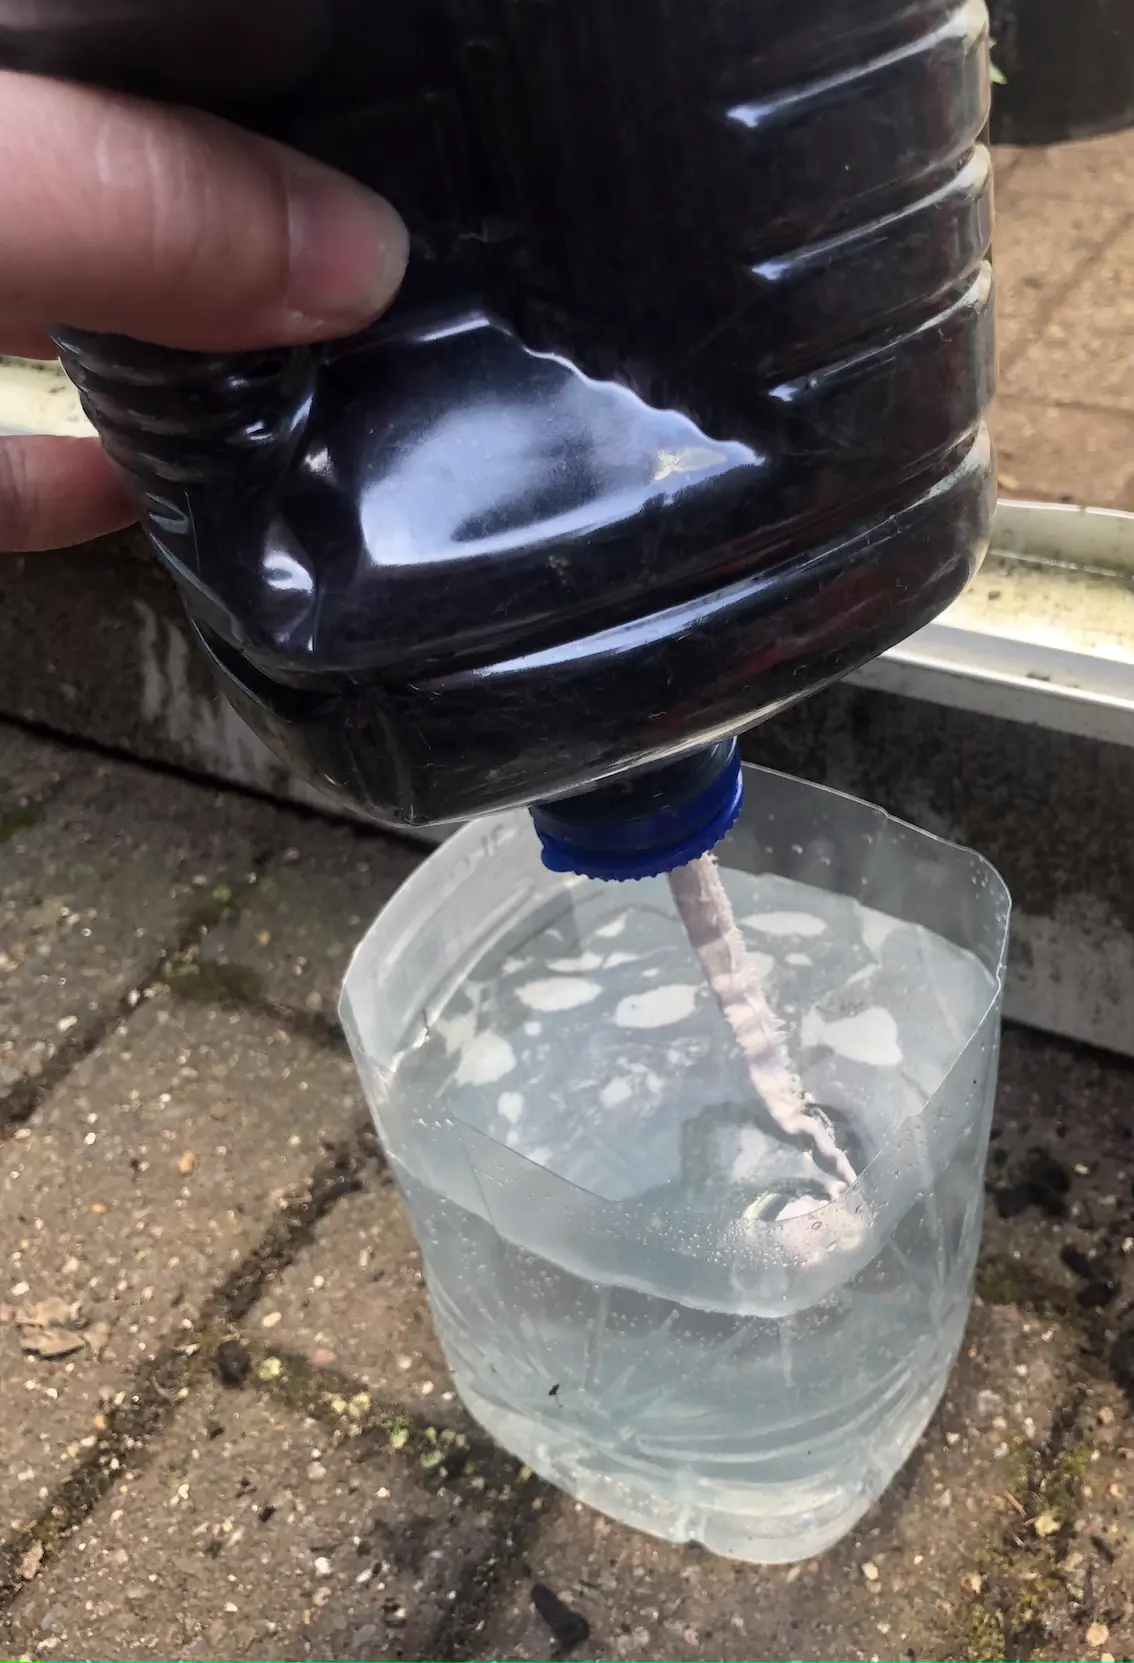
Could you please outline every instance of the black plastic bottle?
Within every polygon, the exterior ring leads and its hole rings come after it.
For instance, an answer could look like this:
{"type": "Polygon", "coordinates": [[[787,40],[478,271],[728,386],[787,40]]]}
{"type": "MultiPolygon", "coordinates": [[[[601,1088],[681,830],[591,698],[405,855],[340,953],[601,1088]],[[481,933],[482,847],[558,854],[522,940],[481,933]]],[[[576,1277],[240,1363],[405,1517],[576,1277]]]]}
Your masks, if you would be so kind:
{"type": "Polygon", "coordinates": [[[385,819],[424,825],[507,805],[533,804],[553,858],[600,873],[659,868],[712,843],[735,812],[735,734],[881,653],[928,621],[961,591],[986,549],[995,488],[985,417],[993,391],[986,19],[983,0],[398,0],[0,0],[0,63],[211,108],[333,163],[390,197],[416,242],[405,292],[380,327],[332,349],[204,358],[60,329],[57,337],[90,416],[136,490],[151,543],[180,586],[197,633],[231,699],[281,756],[326,792],[385,819]]]}

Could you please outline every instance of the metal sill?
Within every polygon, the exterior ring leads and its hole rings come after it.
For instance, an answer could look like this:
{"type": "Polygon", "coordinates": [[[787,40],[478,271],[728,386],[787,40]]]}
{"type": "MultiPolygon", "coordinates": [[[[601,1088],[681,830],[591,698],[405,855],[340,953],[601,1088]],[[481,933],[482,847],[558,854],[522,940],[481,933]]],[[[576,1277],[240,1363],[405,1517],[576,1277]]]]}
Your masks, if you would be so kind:
{"type": "Polygon", "coordinates": [[[94,431],[82,411],[77,391],[57,363],[0,356],[0,435],[48,435],[70,437],[90,437],[94,431]]]}
{"type": "Polygon", "coordinates": [[[1134,746],[1134,514],[1006,500],[999,507],[989,559],[967,592],[936,622],[851,678],[856,685],[1092,739],[1134,746]]]}

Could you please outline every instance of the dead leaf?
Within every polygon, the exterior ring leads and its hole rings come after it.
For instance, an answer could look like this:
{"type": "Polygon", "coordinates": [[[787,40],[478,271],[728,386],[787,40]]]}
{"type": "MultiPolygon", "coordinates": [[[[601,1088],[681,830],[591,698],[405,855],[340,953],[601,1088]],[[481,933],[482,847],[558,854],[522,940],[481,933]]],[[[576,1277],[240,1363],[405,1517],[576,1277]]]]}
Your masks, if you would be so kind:
{"type": "Polygon", "coordinates": [[[96,1358],[101,1356],[109,1340],[111,1330],[109,1324],[104,1321],[99,1321],[91,1324],[80,1337],[96,1358]]]}
{"type": "Polygon", "coordinates": [[[1038,1536],[1047,1537],[1058,1533],[1061,1527],[1059,1519],[1051,1512],[1047,1511],[1039,1515],[1033,1522],[1033,1528],[1038,1536]]]}
{"type": "Polygon", "coordinates": [[[37,1303],[18,1307],[16,1313],[16,1319],[23,1328],[56,1328],[76,1323],[81,1309],[78,1303],[71,1303],[57,1296],[53,1296],[37,1303]]]}
{"type": "Polygon", "coordinates": [[[20,1343],[24,1351],[46,1359],[57,1359],[83,1349],[86,1343],[84,1336],[75,1332],[57,1328],[42,1328],[22,1327],[20,1331],[20,1343]]]}
{"type": "Polygon", "coordinates": [[[20,1560],[18,1569],[20,1577],[26,1581],[31,1581],[37,1574],[44,1556],[44,1548],[42,1543],[37,1541],[32,1544],[20,1560]]]}
{"type": "Polygon", "coordinates": [[[192,1174],[197,1169],[198,1158],[195,1152],[187,1149],[181,1156],[178,1163],[179,1172],[186,1176],[192,1174]]]}

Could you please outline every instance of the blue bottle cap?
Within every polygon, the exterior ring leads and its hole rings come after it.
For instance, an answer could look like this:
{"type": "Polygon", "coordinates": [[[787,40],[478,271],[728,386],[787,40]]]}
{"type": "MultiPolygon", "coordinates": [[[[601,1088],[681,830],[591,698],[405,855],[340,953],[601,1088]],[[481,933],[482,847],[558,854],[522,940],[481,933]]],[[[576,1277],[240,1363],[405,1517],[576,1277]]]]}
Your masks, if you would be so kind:
{"type": "Polygon", "coordinates": [[[730,739],[666,763],[638,771],[590,791],[531,809],[546,866],[550,871],[612,881],[629,881],[666,874],[712,850],[735,826],[743,804],[743,781],[738,741],[730,739]]]}

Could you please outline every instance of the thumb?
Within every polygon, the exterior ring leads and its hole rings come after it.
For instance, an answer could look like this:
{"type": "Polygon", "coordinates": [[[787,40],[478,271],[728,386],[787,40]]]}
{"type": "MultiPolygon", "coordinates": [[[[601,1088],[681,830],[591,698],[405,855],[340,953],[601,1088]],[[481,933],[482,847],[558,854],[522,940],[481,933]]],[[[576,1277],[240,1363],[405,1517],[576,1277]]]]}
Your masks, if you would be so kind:
{"type": "Polygon", "coordinates": [[[0,312],[0,330],[58,323],[201,351],[245,350],[338,337],[362,328],[390,304],[404,273],[409,244],[404,226],[388,203],[319,163],[211,117],[22,74],[0,73],[0,312]]]}

